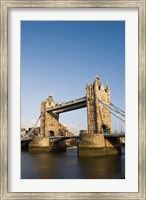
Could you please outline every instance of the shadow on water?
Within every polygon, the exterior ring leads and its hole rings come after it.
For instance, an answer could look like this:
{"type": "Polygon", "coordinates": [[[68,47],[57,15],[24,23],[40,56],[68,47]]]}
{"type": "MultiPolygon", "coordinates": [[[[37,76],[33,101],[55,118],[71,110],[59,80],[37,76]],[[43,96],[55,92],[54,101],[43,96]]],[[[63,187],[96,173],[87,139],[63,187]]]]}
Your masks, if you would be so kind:
{"type": "Polygon", "coordinates": [[[95,157],[77,157],[77,151],[78,150],[75,149],[71,150],[67,150],[66,152],[62,153],[47,153],[35,154],[31,154],[27,152],[22,152],[21,155],[21,178],[24,179],[124,179],[125,177],[125,155],[115,155],[95,157]]]}

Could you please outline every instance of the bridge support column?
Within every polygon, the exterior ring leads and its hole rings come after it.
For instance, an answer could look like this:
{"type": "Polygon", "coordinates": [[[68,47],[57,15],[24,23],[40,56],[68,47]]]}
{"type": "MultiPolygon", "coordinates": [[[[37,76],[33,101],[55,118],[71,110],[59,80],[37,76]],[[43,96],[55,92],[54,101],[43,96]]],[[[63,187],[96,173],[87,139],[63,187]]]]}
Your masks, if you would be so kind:
{"type": "Polygon", "coordinates": [[[97,156],[105,155],[120,154],[122,153],[122,147],[119,138],[105,138],[103,134],[83,134],[81,135],[80,136],[80,141],[78,145],[78,156],[97,156]]]}
{"type": "Polygon", "coordinates": [[[43,153],[50,152],[51,150],[51,149],[49,141],[49,137],[34,137],[30,143],[29,144],[29,152],[34,153],[43,153]]]}

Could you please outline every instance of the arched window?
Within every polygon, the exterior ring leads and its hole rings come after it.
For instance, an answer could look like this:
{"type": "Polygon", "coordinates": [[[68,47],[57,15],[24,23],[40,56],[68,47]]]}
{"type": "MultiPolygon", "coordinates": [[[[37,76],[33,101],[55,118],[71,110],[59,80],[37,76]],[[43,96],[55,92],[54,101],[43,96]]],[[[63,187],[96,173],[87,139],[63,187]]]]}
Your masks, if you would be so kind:
{"type": "Polygon", "coordinates": [[[108,127],[107,126],[103,124],[101,127],[101,128],[100,132],[104,134],[106,134],[110,132],[108,127]]]}
{"type": "Polygon", "coordinates": [[[55,135],[54,131],[49,131],[49,133],[50,137],[56,136],[55,135]]]}

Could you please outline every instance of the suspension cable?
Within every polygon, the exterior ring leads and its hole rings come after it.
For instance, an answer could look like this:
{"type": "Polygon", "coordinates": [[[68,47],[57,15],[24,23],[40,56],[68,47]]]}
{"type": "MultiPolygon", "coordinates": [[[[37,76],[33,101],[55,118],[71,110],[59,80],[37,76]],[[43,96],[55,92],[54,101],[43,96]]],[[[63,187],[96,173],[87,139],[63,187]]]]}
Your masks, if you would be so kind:
{"type": "Polygon", "coordinates": [[[41,117],[40,115],[39,117],[31,129],[28,133],[28,135],[32,136],[32,134],[35,128],[39,121],[41,117]]]}
{"type": "Polygon", "coordinates": [[[125,112],[113,104],[111,102],[111,105],[121,112],[125,114],[125,112]]]}
{"type": "Polygon", "coordinates": [[[104,103],[99,99],[98,99],[101,104],[111,113],[116,117],[118,118],[124,122],[126,121],[124,120],[120,117],[116,115],[116,114],[111,111],[111,108],[104,103]]]}
{"type": "Polygon", "coordinates": [[[111,110],[112,110],[118,114],[122,115],[124,117],[126,116],[118,112],[114,109],[109,106],[99,99],[98,98],[99,102],[102,102],[100,103],[104,104],[104,106],[110,109],[111,110]]]}
{"type": "MultiPolygon", "coordinates": [[[[115,109],[111,107],[106,104],[105,105],[102,101],[102,103],[110,109],[117,113],[118,114],[123,115],[121,116],[125,117],[125,114],[123,114],[116,109],[115,111],[115,109]]],[[[101,101],[101,100],[100,99],[100,101],[101,101]]]]}
{"type": "MultiPolygon", "coordinates": [[[[125,117],[125,113],[121,113],[118,109],[113,106],[115,108],[110,107],[112,110],[121,115],[124,117],[125,117]]],[[[112,105],[111,104],[111,106],[112,106],[112,105]]]]}

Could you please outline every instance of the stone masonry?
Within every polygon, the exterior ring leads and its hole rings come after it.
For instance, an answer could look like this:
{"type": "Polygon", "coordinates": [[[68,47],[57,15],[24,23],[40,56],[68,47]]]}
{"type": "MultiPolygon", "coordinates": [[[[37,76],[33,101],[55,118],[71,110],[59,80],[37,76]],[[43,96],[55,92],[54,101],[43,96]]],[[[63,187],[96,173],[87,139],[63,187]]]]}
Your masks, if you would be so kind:
{"type": "Polygon", "coordinates": [[[88,133],[104,133],[111,132],[112,130],[111,114],[99,101],[99,99],[105,103],[106,105],[110,106],[110,90],[108,84],[107,84],[105,89],[101,82],[99,77],[97,75],[96,78],[93,84],[88,84],[87,82],[86,89],[87,108],[88,127],[88,133]]]}
{"type": "Polygon", "coordinates": [[[41,104],[41,121],[40,126],[41,134],[45,136],[45,137],[56,136],[72,136],[73,134],[64,126],[60,123],[59,122],[59,115],[52,112],[48,113],[47,111],[46,113],[46,109],[50,107],[54,107],[55,105],[55,103],[52,97],[52,95],[50,95],[44,103],[44,100],[41,104]]]}

